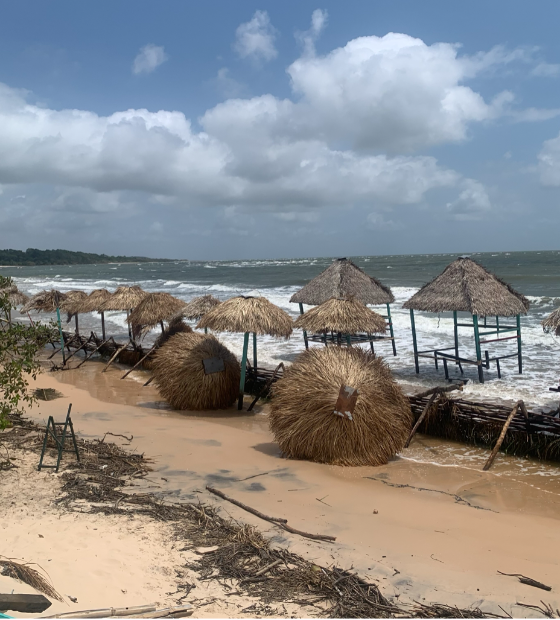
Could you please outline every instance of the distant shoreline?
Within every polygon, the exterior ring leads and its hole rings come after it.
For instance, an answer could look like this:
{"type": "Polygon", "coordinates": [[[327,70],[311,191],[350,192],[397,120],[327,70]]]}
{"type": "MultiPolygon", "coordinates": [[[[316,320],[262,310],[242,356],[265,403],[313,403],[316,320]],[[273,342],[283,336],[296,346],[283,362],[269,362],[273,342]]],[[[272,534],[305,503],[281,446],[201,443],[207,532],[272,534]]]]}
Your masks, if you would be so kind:
{"type": "Polygon", "coordinates": [[[53,250],[42,250],[30,248],[25,251],[9,249],[0,250],[0,268],[19,267],[52,266],[88,265],[107,264],[151,263],[178,262],[177,259],[168,259],[139,256],[114,256],[103,254],[77,252],[59,249],[53,250]]]}

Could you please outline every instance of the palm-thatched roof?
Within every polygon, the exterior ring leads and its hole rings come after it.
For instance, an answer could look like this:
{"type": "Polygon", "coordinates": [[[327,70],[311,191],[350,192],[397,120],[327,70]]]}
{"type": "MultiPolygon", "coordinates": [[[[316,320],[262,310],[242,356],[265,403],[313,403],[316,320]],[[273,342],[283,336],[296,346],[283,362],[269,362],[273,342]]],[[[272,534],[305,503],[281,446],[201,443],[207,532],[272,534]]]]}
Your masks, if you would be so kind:
{"type": "Polygon", "coordinates": [[[134,285],[132,286],[119,286],[116,290],[100,307],[102,311],[125,311],[134,309],[148,294],[140,286],[134,285]]]}
{"type": "Polygon", "coordinates": [[[74,313],[102,312],[102,304],[111,297],[111,293],[106,289],[96,289],[90,293],[87,297],[77,300],[76,305],[71,307],[76,311],[74,313]]]}
{"type": "Polygon", "coordinates": [[[132,325],[135,330],[154,327],[162,321],[167,321],[177,316],[185,306],[185,302],[167,293],[159,292],[154,293],[148,293],[133,310],[128,318],[128,322],[132,325]]]}
{"type": "Polygon", "coordinates": [[[67,322],[70,322],[73,316],[79,312],[81,303],[89,296],[86,292],[81,290],[72,290],[65,293],[65,299],[61,303],[60,308],[66,312],[67,312],[67,322]]]}
{"type": "Polygon", "coordinates": [[[66,295],[57,290],[53,289],[49,291],[45,290],[38,293],[31,297],[31,299],[21,308],[21,313],[25,314],[31,310],[46,312],[56,312],[57,307],[60,308],[60,304],[64,301],[66,295]]]}
{"type": "Polygon", "coordinates": [[[350,260],[345,258],[336,260],[325,270],[292,296],[290,302],[312,305],[319,305],[332,298],[342,298],[353,297],[365,304],[377,305],[394,302],[394,297],[389,287],[384,285],[376,279],[367,274],[350,260]]]}
{"type": "Polygon", "coordinates": [[[181,314],[188,320],[198,320],[210,310],[221,303],[221,301],[211,295],[206,295],[194,298],[189,302],[187,304],[181,314]]]}
{"type": "Polygon", "coordinates": [[[447,266],[441,274],[425,285],[403,305],[403,308],[437,313],[447,311],[463,311],[482,316],[514,316],[518,314],[526,314],[529,307],[528,299],[469,257],[460,257],[447,266]]]}
{"type": "Polygon", "coordinates": [[[560,308],[557,308],[550,314],[541,322],[543,329],[546,333],[552,332],[556,335],[560,335],[560,308]]]}
{"type": "Polygon", "coordinates": [[[286,371],[283,378],[273,387],[269,418],[271,430],[284,455],[293,458],[345,466],[383,465],[403,448],[411,429],[412,417],[408,399],[382,359],[358,347],[325,347],[311,349],[302,353],[286,371]],[[341,393],[348,392],[347,388],[358,391],[353,411],[348,411],[349,404],[341,403],[342,409],[336,410],[341,393]]]}
{"type": "Polygon", "coordinates": [[[16,285],[13,284],[5,287],[0,288],[0,295],[6,295],[10,304],[14,307],[25,304],[29,301],[29,297],[20,291],[18,289],[16,285]]]}
{"type": "Polygon", "coordinates": [[[345,299],[333,298],[299,316],[294,323],[294,327],[300,328],[311,333],[338,332],[345,334],[370,333],[386,333],[386,320],[379,314],[368,308],[361,302],[353,298],[345,299]]]}
{"type": "Polygon", "coordinates": [[[286,312],[263,297],[248,297],[240,296],[228,299],[207,312],[197,324],[197,328],[208,328],[218,332],[225,332],[242,333],[251,332],[261,335],[268,335],[287,338],[292,334],[293,322],[291,318],[286,312]]]}

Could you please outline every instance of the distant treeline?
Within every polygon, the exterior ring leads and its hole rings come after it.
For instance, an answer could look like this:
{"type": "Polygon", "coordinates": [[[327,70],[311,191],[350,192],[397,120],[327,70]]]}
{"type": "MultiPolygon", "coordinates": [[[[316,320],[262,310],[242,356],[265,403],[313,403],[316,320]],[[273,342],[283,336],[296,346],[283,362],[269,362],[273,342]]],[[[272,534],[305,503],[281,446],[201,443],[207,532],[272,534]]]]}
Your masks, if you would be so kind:
{"type": "Polygon", "coordinates": [[[170,259],[154,259],[145,257],[113,256],[108,255],[69,251],[60,249],[52,250],[42,250],[29,248],[25,251],[8,249],[4,250],[0,250],[0,265],[11,266],[57,265],[92,264],[106,263],[145,262],[149,262],[157,260],[159,262],[168,262],[170,259]]]}

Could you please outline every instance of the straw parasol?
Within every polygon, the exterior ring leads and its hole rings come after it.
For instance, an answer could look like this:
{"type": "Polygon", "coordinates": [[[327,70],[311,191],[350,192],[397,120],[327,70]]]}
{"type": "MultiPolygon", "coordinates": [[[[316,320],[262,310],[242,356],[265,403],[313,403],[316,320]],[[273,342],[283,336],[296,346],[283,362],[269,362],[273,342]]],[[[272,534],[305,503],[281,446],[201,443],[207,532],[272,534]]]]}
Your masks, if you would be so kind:
{"type": "Polygon", "coordinates": [[[186,305],[182,313],[185,318],[189,320],[199,320],[209,311],[222,302],[210,294],[206,295],[194,298],[186,305]]]}
{"type": "Polygon", "coordinates": [[[314,308],[306,313],[299,316],[294,323],[294,327],[313,333],[335,332],[346,335],[361,333],[371,334],[376,333],[385,333],[386,329],[385,319],[379,314],[366,307],[363,303],[354,298],[331,298],[331,299],[314,308]]]}
{"type": "Polygon", "coordinates": [[[119,286],[113,294],[100,306],[103,311],[129,311],[135,308],[148,294],[140,286],[135,285],[131,286],[119,286]]]}
{"type": "Polygon", "coordinates": [[[17,307],[17,306],[26,304],[29,300],[28,296],[18,290],[17,286],[13,284],[0,288],[0,295],[6,296],[7,300],[9,304],[8,313],[8,323],[11,324],[11,313],[12,307],[17,307]]]}
{"type": "Polygon", "coordinates": [[[236,399],[240,375],[240,365],[234,354],[230,351],[213,336],[193,332],[175,334],[156,353],[153,363],[154,381],[161,394],[175,409],[189,410],[221,409],[231,406],[236,399]]]}
{"type": "Polygon", "coordinates": [[[45,290],[41,291],[30,298],[28,302],[21,308],[21,314],[25,314],[32,310],[39,312],[55,313],[60,308],[60,304],[64,301],[66,296],[58,290],[53,289],[49,291],[45,290]]]}
{"type": "Polygon", "coordinates": [[[69,323],[73,315],[75,319],[75,331],[79,334],[78,312],[73,312],[74,305],[79,303],[83,301],[88,296],[86,292],[81,290],[72,290],[65,293],[65,297],[64,301],[60,305],[61,310],[67,312],[67,323],[69,323]]]}
{"type": "Polygon", "coordinates": [[[249,333],[253,332],[253,361],[255,372],[257,371],[257,334],[288,338],[292,334],[293,322],[291,318],[286,312],[263,297],[249,297],[239,296],[227,300],[216,306],[205,314],[197,324],[197,328],[207,328],[220,332],[244,333],[244,341],[241,368],[238,409],[242,410],[249,337],[249,333]]]}
{"type": "Polygon", "coordinates": [[[560,336],[560,308],[557,308],[542,321],[541,323],[543,330],[547,333],[553,332],[555,335],[560,336]]]}
{"type": "Polygon", "coordinates": [[[104,311],[102,308],[103,304],[111,297],[111,293],[106,289],[96,289],[90,293],[87,297],[77,301],[76,306],[73,307],[77,313],[84,313],[97,312],[101,314],[102,330],[102,338],[104,342],[106,339],[105,322],[104,311]]]}
{"type": "Polygon", "coordinates": [[[168,321],[177,317],[185,306],[185,302],[176,298],[168,293],[157,292],[155,293],[147,293],[130,314],[127,320],[132,327],[133,334],[135,338],[160,324],[163,333],[164,329],[163,321],[168,321]]]}
{"type": "Polygon", "coordinates": [[[510,285],[504,282],[481,265],[468,257],[460,257],[447,266],[441,274],[425,285],[403,305],[403,308],[438,313],[446,311],[462,311],[481,316],[500,316],[507,317],[527,313],[530,304],[527,298],[513,289],[510,285]]]}
{"type": "Polygon", "coordinates": [[[412,419],[409,401],[381,358],[359,348],[326,347],[304,351],[275,385],[272,392],[270,419],[270,428],[283,453],[288,457],[345,466],[384,465],[403,448],[411,429],[412,419]],[[353,401],[340,398],[349,393],[357,389],[357,399],[353,401]]]}
{"type": "Polygon", "coordinates": [[[292,296],[289,302],[311,305],[319,305],[333,298],[353,297],[365,304],[375,305],[393,303],[394,297],[389,287],[384,285],[376,279],[367,274],[350,260],[346,258],[341,258],[336,260],[325,270],[292,296]]]}

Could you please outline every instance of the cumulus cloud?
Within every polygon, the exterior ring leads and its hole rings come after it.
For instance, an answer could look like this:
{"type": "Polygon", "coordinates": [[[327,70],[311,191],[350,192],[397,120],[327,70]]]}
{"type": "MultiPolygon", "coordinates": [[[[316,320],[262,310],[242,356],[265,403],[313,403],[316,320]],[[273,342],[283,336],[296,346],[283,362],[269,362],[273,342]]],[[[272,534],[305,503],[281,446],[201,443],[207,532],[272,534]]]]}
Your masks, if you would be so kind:
{"type": "Polygon", "coordinates": [[[479,219],[487,212],[491,209],[491,202],[485,187],[478,181],[471,179],[464,179],[461,183],[461,192],[456,200],[447,204],[447,208],[456,220],[470,220],[479,219]]]}
{"type": "Polygon", "coordinates": [[[258,61],[270,61],[277,57],[278,53],[275,46],[276,31],[272,25],[266,11],[257,10],[250,21],[239,25],[236,31],[236,37],[234,45],[235,50],[241,58],[249,58],[258,61]]]}
{"type": "Polygon", "coordinates": [[[560,186],[560,134],[555,138],[545,141],[541,150],[538,156],[538,169],[540,176],[541,184],[548,186],[560,186]]]}
{"type": "Polygon", "coordinates": [[[132,67],[133,74],[145,74],[153,72],[156,68],[165,62],[168,58],[163,46],[157,46],[153,44],[148,44],[141,48],[134,61],[132,67]]]}
{"type": "Polygon", "coordinates": [[[532,71],[532,75],[539,77],[557,77],[560,73],[560,64],[554,64],[543,62],[541,62],[534,67],[532,71]]]}
{"type": "Polygon", "coordinates": [[[328,18],[328,13],[326,10],[316,9],[312,14],[310,30],[296,33],[296,37],[301,43],[303,47],[304,55],[311,56],[315,54],[315,44],[318,38],[326,26],[328,18]]]}

